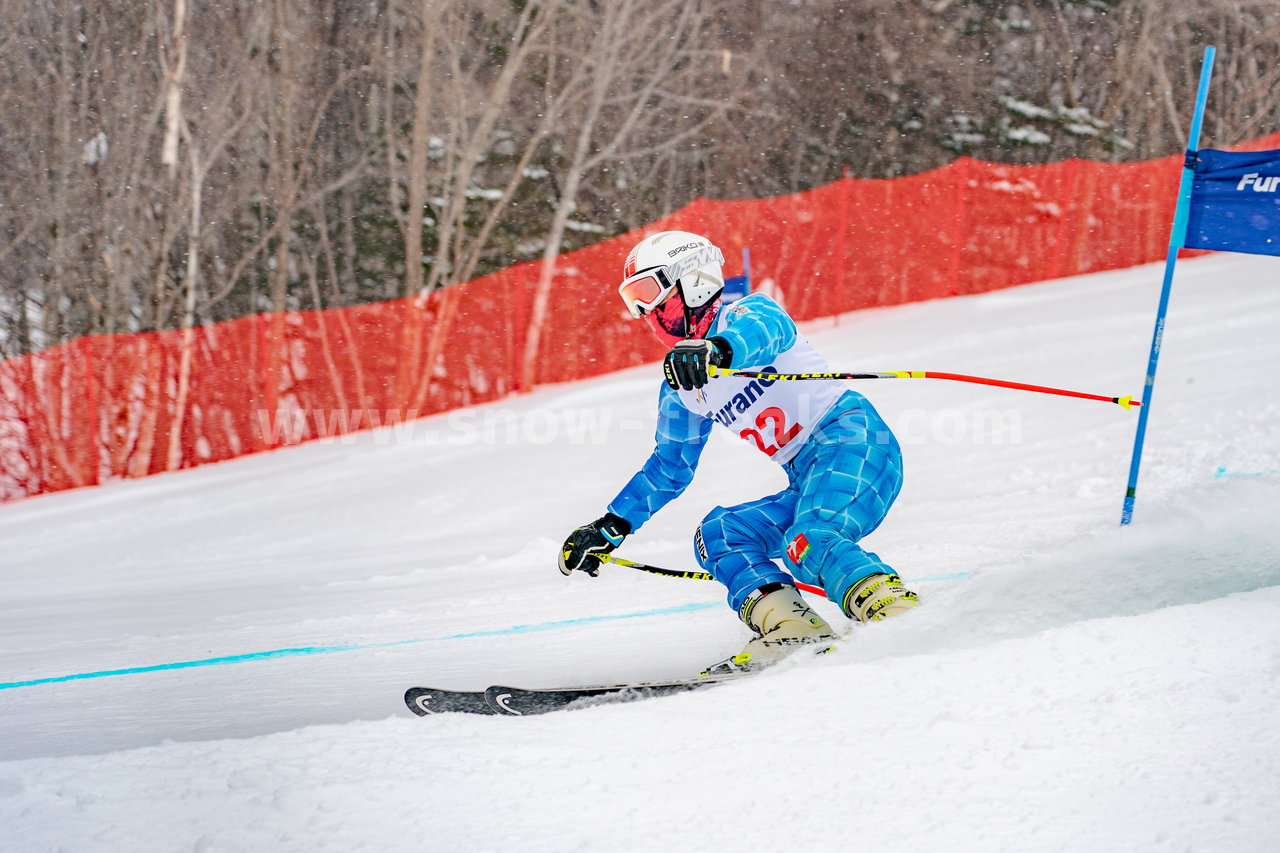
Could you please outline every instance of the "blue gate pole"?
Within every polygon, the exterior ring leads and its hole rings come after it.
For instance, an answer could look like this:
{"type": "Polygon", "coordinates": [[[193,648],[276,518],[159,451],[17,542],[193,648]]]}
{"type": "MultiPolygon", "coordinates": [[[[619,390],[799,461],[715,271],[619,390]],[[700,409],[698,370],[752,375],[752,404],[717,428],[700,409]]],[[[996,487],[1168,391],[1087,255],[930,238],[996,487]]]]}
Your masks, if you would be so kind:
{"type": "MultiPolygon", "coordinates": [[[[1161,291],[1132,456],[1128,484],[1123,505],[1121,525],[1128,525],[1132,519],[1137,484],[1157,367],[1178,251],[1184,245],[1194,176],[1193,165],[1189,157],[1182,171],[1175,214],[1170,236],[1161,291]]],[[[1204,109],[1207,98],[1215,52],[1214,46],[1206,46],[1187,149],[1189,154],[1198,150],[1204,109]]]]}

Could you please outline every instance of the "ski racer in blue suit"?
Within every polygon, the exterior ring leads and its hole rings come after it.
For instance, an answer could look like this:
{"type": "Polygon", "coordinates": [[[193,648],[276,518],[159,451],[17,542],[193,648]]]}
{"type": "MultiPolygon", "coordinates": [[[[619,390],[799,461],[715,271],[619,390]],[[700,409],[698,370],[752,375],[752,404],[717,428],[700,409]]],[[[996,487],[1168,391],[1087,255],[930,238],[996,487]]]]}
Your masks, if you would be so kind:
{"type": "Polygon", "coordinates": [[[564,575],[579,570],[595,575],[601,560],[690,484],[710,432],[717,423],[735,432],[783,467],[790,483],[782,492],[732,507],[716,507],[702,521],[693,538],[700,565],[727,587],[729,603],[756,635],[742,652],[718,666],[722,669],[748,669],[775,662],[797,646],[834,640],[836,632],[800,597],[795,581],[818,586],[853,620],[872,621],[901,613],[919,601],[881,558],[858,544],[881,524],[902,486],[902,458],[898,441],[867,399],[836,380],[793,381],[712,375],[716,369],[747,369],[773,375],[829,372],[826,362],[809,344],[779,304],[761,293],[723,307],[723,255],[708,239],[688,232],[668,231],[645,238],[629,253],[619,291],[633,316],[644,318],[658,337],[671,347],[664,359],[665,381],[659,393],[656,447],[647,461],[610,503],[604,516],[573,531],[562,547],[559,564],[564,575]]]}

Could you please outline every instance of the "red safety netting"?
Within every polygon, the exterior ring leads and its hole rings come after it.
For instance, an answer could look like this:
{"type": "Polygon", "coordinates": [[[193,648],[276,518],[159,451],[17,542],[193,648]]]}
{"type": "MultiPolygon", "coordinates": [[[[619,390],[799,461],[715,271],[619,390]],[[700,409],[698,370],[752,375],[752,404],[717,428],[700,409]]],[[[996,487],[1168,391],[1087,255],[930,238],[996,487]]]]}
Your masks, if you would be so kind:
{"type": "MultiPolygon", "coordinates": [[[[540,264],[524,264],[422,297],[334,310],[256,316],[187,331],[88,337],[0,364],[0,500],[174,470],[484,402],[539,384],[583,378],[657,359],[662,349],[643,323],[630,323],[615,291],[623,260],[641,233],[636,231],[566,255],[558,261],[542,321],[535,323],[540,264]]],[[[1004,166],[965,158],[932,172],[889,180],[845,180],[795,195],[760,200],[720,201],[701,199],[643,229],[644,234],[674,228],[706,234],[725,251],[727,275],[741,274],[741,248],[750,247],[753,283],[779,291],[793,317],[802,320],[863,308],[976,292],[1154,261],[1164,257],[1180,171],[1180,156],[1127,165],[1073,160],[1041,166],[1004,166]]],[[[1280,146],[1280,133],[1239,148],[1263,150],[1280,146]]]]}

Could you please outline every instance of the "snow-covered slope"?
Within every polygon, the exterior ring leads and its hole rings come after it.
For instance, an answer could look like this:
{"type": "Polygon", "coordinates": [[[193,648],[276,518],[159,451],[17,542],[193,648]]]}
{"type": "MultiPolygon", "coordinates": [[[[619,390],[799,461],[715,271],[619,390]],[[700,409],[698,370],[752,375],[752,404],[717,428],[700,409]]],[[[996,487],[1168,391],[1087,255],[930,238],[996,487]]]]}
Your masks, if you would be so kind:
{"type": "MultiPolygon", "coordinates": [[[[890,518],[868,543],[919,590],[925,605],[897,621],[853,628],[838,652],[710,691],[534,718],[410,717],[399,696],[411,684],[471,688],[498,681],[532,686],[686,675],[737,650],[747,637],[715,585],[606,568],[598,579],[559,576],[554,550],[571,527],[595,517],[649,451],[658,369],[653,365],[480,408],[169,476],[38,498],[0,509],[0,850],[632,850],[846,848],[893,850],[1278,850],[1280,836],[1280,308],[1280,259],[1217,255],[1179,265],[1133,527],[1117,526],[1137,413],[1104,404],[925,380],[861,383],[904,442],[908,482],[890,518]]],[[[1140,394],[1161,270],[1149,267],[851,315],[806,326],[806,333],[840,370],[948,370],[1116,395],[1140,394]]],[[[655,564],[692,567],[691,530],[710,506],[748,500],[782,487],[782,474],[737,438],[721,437],[709,448],[694,486],[619,552],[655,564]]]]}

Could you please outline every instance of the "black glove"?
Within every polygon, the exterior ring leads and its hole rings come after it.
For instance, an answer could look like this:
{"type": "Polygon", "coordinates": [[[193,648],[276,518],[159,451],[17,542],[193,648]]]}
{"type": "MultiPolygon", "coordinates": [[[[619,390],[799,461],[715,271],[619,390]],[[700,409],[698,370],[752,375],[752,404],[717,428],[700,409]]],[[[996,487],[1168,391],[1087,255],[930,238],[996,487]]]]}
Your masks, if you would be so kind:
{"type": "Polygon", "coordinates": [[[695,339],[680,341],[664,357],[664,374],[667,384],[674,390],[691,390],[705,386],[709,381],[708,364],[727,369],[732,359],[732,350],[727,341],[719,336],[706,339],[695,339]]]}
{"type": "Polygon", "coordinates": [[[559,562],[560,571],[568,577],[573,570],[581,570],[594,577],[598,572],[601,561],[595,554],[608,554],[621,544],[631,530],[629,522],[611,513],[605,515],[587,525],[575,529],[569,536],[562,547],[559,562]]]}

